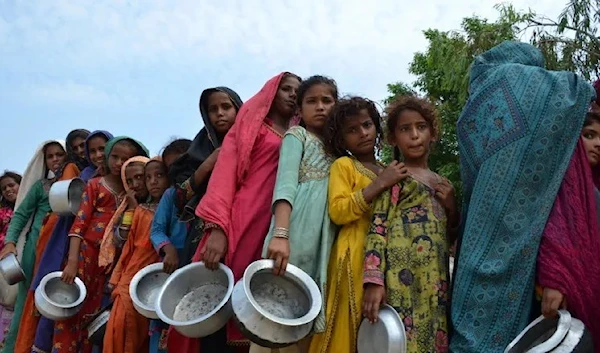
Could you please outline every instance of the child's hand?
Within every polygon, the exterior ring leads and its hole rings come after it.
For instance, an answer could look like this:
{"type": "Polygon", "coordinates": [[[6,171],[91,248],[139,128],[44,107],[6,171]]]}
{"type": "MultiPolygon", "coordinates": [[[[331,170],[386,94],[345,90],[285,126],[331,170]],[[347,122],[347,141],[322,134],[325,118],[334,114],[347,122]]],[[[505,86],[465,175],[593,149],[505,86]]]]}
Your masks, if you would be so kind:
{"type": "Polygon", "coordinates": [[[217,160],[220,151],[220,147],[214,150],[204,162],[203,165],[205,164],[205,168],[206,168],[211,171],[213,170],[217,160]]]}
{"type": "Polygon", "coordinates": [[[0,259],[2,259],[6,257],[7,255],[13,253],[16,257],[17,253],[16,247],[14,243],[8,243],[4,245],[4,247],[0,253],[0,259]]]}
{"type": "Polygon", "coordinates": [[[363,315],[372,323],[376,323],[378,320],[378,314],[380,306],[385,303],[385,287],[380,285],[374,284],[367,284],[363,296],[363,309],[362,307],[363,315]]]}
{"type": "Polygon", "coordinates": [[[267,252],[267,258],[275,260],[273,271],[274,275],[283,275],[285,272],[288,263],[290,252],[289,240],[285,238],[274,237],[270,240],[267,252]]]}
{"type": "Polygon", "coordinates": [[[558,313],[558,309],[566,309],[566,297],[562,293],[557,290],[549,288],[544,288],[542,298],[542,305],[541,310],[544,317],[550,318],[555,317],[558,313]]]}
{"type": "Polygon", "coordinates": [[[223,258],[227,250],[228,242],[227,238],[225,234],[222,229],[217,228],[212,229],[208,239],[204,247],[201,251],[200,255],[205,265],[208,269],[214,270],[218,269],[221,258],[223,258]]]}
{"type": "Polygon", "coordinates": [[[165,255],[163,262],[163,272],[169,274],[173,273],[177,269],[179,265],[179,261],[177,251],[175,247],[171,244],[166,244],[163,248],[165,255]]]}
{"type": "Polygon", "coordinates": [[[384,190],[389,188],[401,181],[405,179],[408,175],[408,170],[404,163],[400,163],[396,161],[392,161],[379,175],[377,178],[378,183],[384,190]]]}
{"type": "Polygon", "coordinates": [[[437,184],[434,188],[436,192],[435,196],[448,213],[455,214],[457,210],[457,205],[454,187],[448,180],[444,178],[441,182],[437,184]]]}
{"type": "Polygon", "coordinates": [[[131,189],[129,189],[128,188],[127,193],[128,209],[135,209],[138,205],[137,199],[136,198],[135,191],[131,189]]]}
{"type": "Polygon", "coordinates": [[[67,264],[64,269],[61,277],[62,281],[68,284],[73,284],[75,278],[77,274],[78,266],[78,265],[77,261],[75,261],[69,260],[67,264]]]}

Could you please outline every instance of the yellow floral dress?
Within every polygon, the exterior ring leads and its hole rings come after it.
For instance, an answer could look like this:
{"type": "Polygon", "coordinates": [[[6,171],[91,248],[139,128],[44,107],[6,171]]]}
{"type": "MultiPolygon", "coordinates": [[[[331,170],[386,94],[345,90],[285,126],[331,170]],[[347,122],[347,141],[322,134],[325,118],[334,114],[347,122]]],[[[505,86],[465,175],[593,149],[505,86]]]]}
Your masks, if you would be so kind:
{"type": "Polygon", "coordinates": [[[326,327],[325,332],[313,336],[310,347],[310,353],[341,352],[355,352],[357,331],[361,320],[363,262],[365,238],[368,231],[371,215],[371,207],[365,202],[362,192],[376,178],[375,174],[356,160],[348,157],[341,157],[331,165],[328,194],[328,209],[331,220],[336,224],[342,227],[333,245],[329,259],[326,301],[326,327]]]}
{"type": "Polygon", "coordinates": [[[364,283],[376,284],[385,286],[387,303],[394,307],[403,320],[407,336],[407,352],[414,353],[448,352],[448,324],[447,315],[449,299],[449,247],[446,235],[446,217],[445,210],[434,197],[435,190],[411,176],[382,194],[374,203],[372,221],[366,242],[364,268],[364,283]]]}

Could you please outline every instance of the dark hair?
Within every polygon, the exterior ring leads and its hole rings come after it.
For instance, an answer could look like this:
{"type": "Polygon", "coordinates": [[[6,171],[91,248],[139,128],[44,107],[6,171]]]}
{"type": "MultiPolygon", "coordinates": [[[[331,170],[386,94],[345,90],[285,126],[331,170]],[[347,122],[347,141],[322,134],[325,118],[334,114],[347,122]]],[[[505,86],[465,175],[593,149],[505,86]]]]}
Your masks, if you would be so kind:
{"type": "MultiPolygon", "coordinates": [[[[0,177],[0,184],[4,179],[9,178],[13,179],[17,184],[21,184],[22,179],[21,175],[15,172],[7,171],[5,171],[0,177]]],[[[0,206],[3,207],[11,207],[12,205],[7,202],[1,195],[1,189],[0,191],[0,206]]]]}
{"type": "MultiPolygon", "coordinates": [[[[411,95],[405,95],[403,96],[398,96],[391,101],[386,109],[386,128],[388,136],[393,136],[393,135],[398,124],[398,120],[401,114],[406,111],[413,111],[419,113],[427,123],[431,131],[432,138],[440,138],[440,126],[435,107],[428,100],[411,95]]],[[[394,159],[399,160],[400,152],[396,146],[394,149],[394,159]]]]}
{"type": "Polygon", "coordinates": [[[56,141],[51,141],[43,146],[42,150],[44,157],[44,161],[46,156],[47,151],[50,146],[58,146],[66,152],[66,151],[62,144],[56,141]]]}
{"type": "Polygon", "coordinates": [[[166,156],[174,154],[181,154],[186,153],[189,148],[191,145],[192,141],[188,139],[184,139],[182,138],[180,139],[175,139],[165,146],[161,154],[162,159],[164,160],[166,156]]]}
{"type": "MultiPolygon", "coordinates": [[[[139,155],[146,156],[146,153],[141,146],[136,143],[132,140],[128,139],[122,139],[114,144],[113,147],[119,145],[125,145],[129,147],[134,149],[136,151],[136,155],[139,155]]],[[[108,163],[108,158],[107,161],[108,163]]]]}
{"type": "Polygon", "coordinates": [[[360,97],[346,97],[339,100],[331,112],[325,127],[325,139],[327,151],[336,157],[349,156],[348,152],[343,145],[343,129],[348,117],[358,115],[363,110],[367,110],[368,114],[371,118],[375,126],[377,134],[376,153],[379,149],[383,134],[381,122],[381,117],[374,102],[368,99],[360,97]]]}
{"type": "Polygon", "coordinates": [[[588,112],[586,115],[584,123],[584,127],[587,126],[588,126],[595,122],[598,123],[600,123],[600,113],[596,112],[588,112]]]}
{"type": "Polygon", "coordinates": [[[297,91],[297,104],[299,108],[301,107],[304,97],[309,89],[314,86],[319,84],[328,85],[331,89],[331,93],[333,97],[336,102],[338,101],[338,89],[336,81],[333,79],[325,76],[319,75],[314,75],[305,80],[301,81],[301,83],[297,91]]]}

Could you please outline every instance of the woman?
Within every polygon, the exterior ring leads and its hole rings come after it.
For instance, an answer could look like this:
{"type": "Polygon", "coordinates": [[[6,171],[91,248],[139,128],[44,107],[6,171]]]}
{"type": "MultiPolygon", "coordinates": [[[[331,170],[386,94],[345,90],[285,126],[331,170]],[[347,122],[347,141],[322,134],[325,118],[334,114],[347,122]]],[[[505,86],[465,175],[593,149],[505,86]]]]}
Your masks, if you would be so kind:
{"type": "Polygon", "coordinates": [[[67,135],[66,142],[66,148],[68,159],[75,164],[80,171],[82,171],[89,166],[89,162],[86,157],[85,150],[85,142],[90,134],[89,130],[83,129],[77,129],[72,131],[67,135]]]}
{"type": "MultiPolygon", "coordinates": [[[[6,171],[0,178],[0,251],[2,250],[9,224],[14,212],[14,207],[22,177],[17,173],[6,171]]],[[[2,299],[0,303],[0,342],[3,341],[5,330],[8,330],[13,313],[13,309],[12,305],[5,305],[5,301],[9,299],[5,294],[9,294],[4,290],[9,287],[2,276],[0,279],[0,287],[2,291],[2,299]]]]}
{"type": "Polygon", "coordinates": [[[12,219],[4,242],[5,246],[0,254],[0,259],[11,253],[16,254],[24,271],[26,279],[18,284],[18,293],[14,313],[2,352],[9,353],[14,352],[15,345],[25,301],[32,279],[36,257],[36,248],[43,220],[47,213],[51,211],[48,199],[48,192],[53,183],[57,180],[56,176],[62,169],[67,159],[64,143],[54,140],[43,143],[37,150],[27,168],[22,181],[15,205],[15,212],[12,219]]]}

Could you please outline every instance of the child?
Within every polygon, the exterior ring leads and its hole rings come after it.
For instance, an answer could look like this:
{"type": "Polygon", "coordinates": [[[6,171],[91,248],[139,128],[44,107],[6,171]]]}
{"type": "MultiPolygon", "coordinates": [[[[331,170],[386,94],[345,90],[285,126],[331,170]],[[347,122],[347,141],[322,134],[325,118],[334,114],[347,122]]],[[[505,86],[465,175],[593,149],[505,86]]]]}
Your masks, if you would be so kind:
{"type": "Polygon", "coordinates": [[[120,203],[125,197],[124,186],[121,177],[121,170],[124,163],[135,155],[148,155],[147,149],[140,143],[128,137],[121,136],[113,138],[107,143],[105,151],[106,168],[109,173],[103,177],[92,179],[88,184],[82,198],[81,206],[69,234],[70,240],[67,262],[62,275],[62,280],[68,283],[72,283],[76,275],[80,277],[87,289],[87,296],[81,309],[78,314],[69,319],[55,323],[55,331],[53,339],[53,352],[58,353],[74,351],[84,353],[89,353],[92,348],[87,336],[87,331],[83,325],[100,309],[106,278],[105,270],[99,267],[98,260],[101,240],[108,224],[120,203]]]}
{"type": "Polygon", "coordinates": [[[403,175],[402,183],[397,183],[380,195],[374,203],[372,221],[365,247],[363,314],[372,322],[377,322],[379,306],[386,301],[398,311],[404,323],[407,336],[407,352],[448,352],[448,333],[447,312],[449,300],[449,243],[448,229],[455,229],[458,224],[457,206],[452,185],[428,168],[428,159],[433,142],[437,140],[439,133],[437,120],[433,106],[425,100],[411,96],[398,98],[388,109],[387,125],[390,143],[394,148],[396,158],[403,157],[408,174],[403,175]]]}
{"type": "MultiPolygon", "coordinates": [[[[338,99],[337,85],[334,80],[321,76],[313,76],[302,82],[298,90],[297,100],[302,120],[301,125],[290,128],[284,136],[280,152],[280,159],[273,199],[273,219],[269,233],[265,241],[263,256],[275,260],[274,273],[280,275],[284,273],[288,261],[302,269],[316,281],[323,295],[325,294],[329,254],[335,235],[335,228],[331,222],[327,210],[327,191],[329,179],[329,170],[334,159],[325,149],[323,138],[328,117],[338,99]]],[[[325,328],[325,314],[323,310],[315,322],[314,332],[323,332],[325,328]]]]}
{"type": "Polygon", "coordinates": [[[112,291],[113,305],[104,338],[103,353],[135,353],[148,351],[148,330],[149,320],[137,312],[129,295],[129,285],[136,273],[148,265],[159,261],[159,257],[154,250],[150,241],[150,229],[157,204],[164,192],[169,186],[166,167],[159,157],[151,160],[145,165],[144,172],[145,184],[150,196],[150,203],[140,203],[135,209],[128,239],[125,243],[122,253],[116,265],[109,282],[114,289],[112,291]]]}
{"type": "Polygon", "coordinates": [[[541,313],[547,317],[555,317],[558,309],[565,308],[575,317],[581,320],[590,331],[594,340],[595,352],[600,352],[600,325],[597,318],[600,313],[600,305],[595,297],[600,290],[600,259],[598,255],[600,251],[599,225],[600,221],[600,194],[598,190],[600,183],[600,113],[589,112],[586,116],[581,136],[559,190],[545,227],[539,249],[537,261],[537,279],[541,293],[541,313]]]}
{"type": "Polygon", "coordinates": [[[331,154],[338,158],[331,166],[328,189],[328,212],[331,220],[341,228],[331,250],[328,267],[328,287],[326,295],[326,323],[325,332],[314,336],[310,346],[310,353],[331,352],[355,352],[358,327],[361,318],[360,307],[362,296],[362,267],[364,256],[364,239],[367,232],[371,209],[370,204],[379,194],[399,180],[404,170],[399,166],[395,165],[385,169],[375,158],[382,137],[381,118],[374,103],[361,97],[352,97],[339,100],[326,124],[326,147],[331,154]]]}

